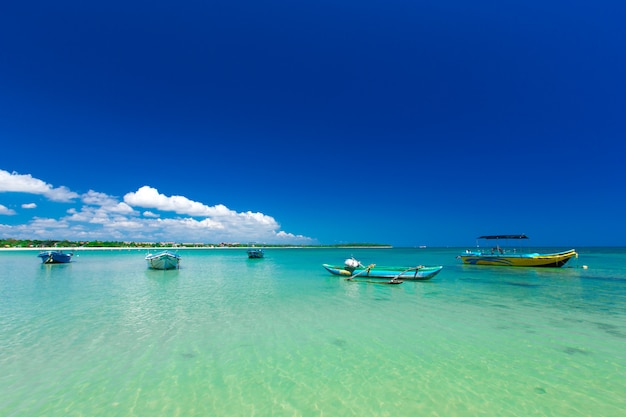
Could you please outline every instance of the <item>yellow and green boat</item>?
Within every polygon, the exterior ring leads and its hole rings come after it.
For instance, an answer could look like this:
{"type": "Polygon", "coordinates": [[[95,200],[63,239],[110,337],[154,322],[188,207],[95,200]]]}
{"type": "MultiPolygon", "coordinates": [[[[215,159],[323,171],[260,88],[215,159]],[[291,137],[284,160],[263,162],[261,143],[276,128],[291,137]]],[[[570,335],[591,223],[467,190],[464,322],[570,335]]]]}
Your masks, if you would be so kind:
{"type": "Polygon", "coordinates": [[[578,257],[577,252],[573,249],[565,251],[553,253],[520,253],[517,248],[513,249],[501,246],[499,240],[518,239],[529,239],[525,234],[519,235],[495,235],[481,236],[477,239],[485,239],[496,243],[488,246],[491,248],[483,249],[467,250],[458,256],[464,264],[475,265],[502,266],[527,267],[562,267],[569,259],[578,257]]]}

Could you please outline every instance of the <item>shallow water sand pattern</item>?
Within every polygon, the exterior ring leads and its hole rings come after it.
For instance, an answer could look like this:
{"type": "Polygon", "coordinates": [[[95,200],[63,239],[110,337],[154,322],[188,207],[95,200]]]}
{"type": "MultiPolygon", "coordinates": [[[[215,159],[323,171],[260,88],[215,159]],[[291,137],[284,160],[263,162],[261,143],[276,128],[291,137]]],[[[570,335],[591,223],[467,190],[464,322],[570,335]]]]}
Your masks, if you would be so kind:
{"type": "Polygon", "coordinates": [[[4,272],[0,280],[0,416],[144,416],[148,415],[215,416],[335,416],[339,415],[522,416],[621,416],[626,404],[626,353],[623,348],[626,325],[626,272],[622,266],[625,250],[578,249],[589,270],[573,267],[552,271],[462,266],[454,259],[458,251],[447,249],[267,250],[265,260],[249,262],[244,251],[184,251],[180,271],[148,271],[141,251],[83,251],[71,265],[41,266],[33,253],[0,252],[4,272]],[[340,262],[352,254],[364,261],[391,264],[442,264],[445,268],[434,280],[393,286],[349,282],[328,274],[320,264],[340,262]]]}

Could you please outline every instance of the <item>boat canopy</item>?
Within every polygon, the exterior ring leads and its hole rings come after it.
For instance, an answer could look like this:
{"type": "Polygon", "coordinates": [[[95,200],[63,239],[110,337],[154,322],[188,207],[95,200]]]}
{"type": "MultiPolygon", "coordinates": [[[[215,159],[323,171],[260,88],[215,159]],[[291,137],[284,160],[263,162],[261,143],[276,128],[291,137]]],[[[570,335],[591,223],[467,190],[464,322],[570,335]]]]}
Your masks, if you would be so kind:
{"type": "Polygon", "coordinates": [[[518,235],[491,235],[481,236],[477,238],[479,239],[528,239],[528,238],[525,234],[522,234],[518,235]]]}

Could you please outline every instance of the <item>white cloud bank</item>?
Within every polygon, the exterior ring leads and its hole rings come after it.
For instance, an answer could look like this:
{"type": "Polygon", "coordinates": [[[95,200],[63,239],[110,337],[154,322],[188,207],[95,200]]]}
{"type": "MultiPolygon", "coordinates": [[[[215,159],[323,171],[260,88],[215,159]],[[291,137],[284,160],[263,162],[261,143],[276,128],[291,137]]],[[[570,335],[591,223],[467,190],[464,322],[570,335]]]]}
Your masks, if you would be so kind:
{"type": "MultiPolygon", "coordinates": [[[[282,244],[315,244],[314,239],[280,230],[280,225],[273,217],[257,212],[236,212],[223,205],[208,206],[179,195],[168,196],[149,186],[140,187],[137,191],[127,193],[121,201],[116,197],[92,190],[80,195],[64,187],[55,188],[41,180],[34,178],[30,175],[21,175],[0,170],[0,192],[17,192],[42,195],[54,202],[73,202],[77,207],[69,208],[64,216],[57,218],[33,217],[27,224],[15,225],[0,224],[0,236],[28,239],[108,240],[127,241],[165,241],[210,243],[231,242],[252,242],[282,244]],[[137,209],[148,209],[141,212],[137,209]]],[[[12,210],[0,205],[0,214],[17,214],[12,210]]],[[[36,204],[26,204],[21,207],[36,211],[36,204]]]]}
{"type": "Polygon", "coordinates": [[[19,192],[42,195],[53,201],[62,202],[68,202],[78,197],[77,193],[70,191],[66,186],[55,188],[41,180],[34,178],[30,175],[21,175],[15,172],[9,173],[8,171],[0,170],[0,192],[19,192]]]}

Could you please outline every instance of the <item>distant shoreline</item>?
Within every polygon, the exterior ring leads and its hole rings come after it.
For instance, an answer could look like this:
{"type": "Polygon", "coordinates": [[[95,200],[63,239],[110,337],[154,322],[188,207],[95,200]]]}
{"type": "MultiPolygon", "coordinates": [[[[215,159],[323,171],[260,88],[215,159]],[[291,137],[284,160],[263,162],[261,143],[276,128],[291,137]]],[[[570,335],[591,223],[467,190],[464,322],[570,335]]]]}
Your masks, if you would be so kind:
{"type": "MultiPolygon", "coordinates": [[[[469,246],[402,246],[365,244],[361,245],[312,245],[308,246],[294,245],[275,246],[271,245],[267,246],[263,245],[243,246],[166,246],[84,246],[58,246],[54,247],[50,246],[40,247],[0,247],[0,252],[21,251],[85,251],[132,251],[130,250],[145,251],[180,250],[246,250],[252,248],[261,248],[265,250],[284,249],[393,249],[401,249],[399,248],[420,250],[435,249],[467,249],[469,246]]],[[[552,245],[550,246],[532,246],[529,248],[570,248],[574,249],[587,248],[626,248],[626,246],[601,245],[575,246],[552,245]]]]}
{"type": "MultiPolygon", "coordinates": [[[[118,247],[27,247],[29,248],[20,247],[0,248],[0,251],[69,251],[75,252],[80,251],[148,251],[173,250],[246,250],[250,248],[245,246],[237,247],[216,246],[212,247],[144,247],[131,246],[124,247],[118,247]]],[[[389,245],[383,246],[271,246],[267,247],[263,246],[254,246],[265,250],[282,249],[391,249],[395,247],[389,245]]]]}

